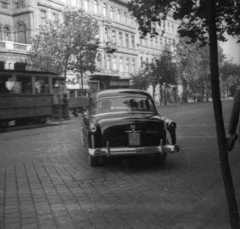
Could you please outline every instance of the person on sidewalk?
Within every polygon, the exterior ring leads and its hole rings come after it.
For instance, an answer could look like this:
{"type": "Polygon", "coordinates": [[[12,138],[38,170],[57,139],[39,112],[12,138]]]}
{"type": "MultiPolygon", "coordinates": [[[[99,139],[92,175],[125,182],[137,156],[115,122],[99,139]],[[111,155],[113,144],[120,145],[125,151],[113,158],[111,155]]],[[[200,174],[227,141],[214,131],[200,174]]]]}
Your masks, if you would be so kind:
{"type": "MultiPolygon", "coordinates": [[[[227,144],[228,149],[229,153],[234,147],[235,141],[237,140],[238,136],[236,133],[237,128],[240,114],[240,88],[238,88],[235,93],[234,98],[232,110],[230,118],[229,126],[229,130],[228,132],[230,136],[227,139],[227,144]]],[[[239,132],[237,133],[240,133],[240,129],[239,132]]],[[[239,141],[240,143],[240,138],[239,141]]]]}

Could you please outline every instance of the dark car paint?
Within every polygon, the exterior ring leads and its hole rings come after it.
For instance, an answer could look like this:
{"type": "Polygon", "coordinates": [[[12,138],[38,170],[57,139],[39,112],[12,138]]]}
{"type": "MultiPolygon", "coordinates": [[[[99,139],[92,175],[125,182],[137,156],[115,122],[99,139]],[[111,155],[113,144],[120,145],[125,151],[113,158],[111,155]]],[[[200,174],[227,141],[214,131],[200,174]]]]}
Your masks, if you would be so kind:
{"type": "MultiPolygon", "coordinates": [[[[154,131],[158,131],[160,137],[158,143],[158,145],[161,137],[164,141],[164,145],[166,143],[164,139],[166,134],[165,125],[165,117],[160,115],[156,109],[155,113],[146,112],[140,113],[136,112],[128,113],[117,113],[107,114],[101,115],[91,116],[91,105],[88,110],[84,113],[83,118],[83,125],[82,123],[83,131],[83,139],[85,146],[91,148],[90,135],[94,134],[96,141],[95,147],[104,147],[104,139],[117,137],[117,133],[123,131],[130,131],[131,125],[135,125],[135,129],[138,130],[139,126],[145,126],[145,130],[140,130],[147,134],[147,130],[154,131]],[[88,129],[92,122],[97,126],[97,131],[93,133],[88,129]],[[112,134],[105,136],[108,131],[112,134]],[[110,128],[115,131],[109,131],[110,128]],[[113,134],[116,136],[112,136],[113,134]]],[[[151,96],[148,93],[141,90],[122,89],[114,90],[108,90],[102,91],[95,93],[91,96],[90,105],[95,103],[97,100],[106,98],[108,97],[125,96],[129,97],[130,96],[140,97],[139,96],[151,99],[152,100],[151,96]]]]}

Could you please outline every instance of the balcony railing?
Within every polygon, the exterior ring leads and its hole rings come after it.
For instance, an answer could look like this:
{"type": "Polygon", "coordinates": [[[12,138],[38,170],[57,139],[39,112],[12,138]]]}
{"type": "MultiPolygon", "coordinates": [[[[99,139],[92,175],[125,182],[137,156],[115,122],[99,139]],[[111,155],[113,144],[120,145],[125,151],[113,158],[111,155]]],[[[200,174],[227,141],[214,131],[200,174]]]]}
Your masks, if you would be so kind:
{"type": "Polygon", "coordinates": [[[30,44],[17,43],[12,41],[0,41],[0,48],[3,49],[1,48],[8,50],[13,50],[17,51],[17,50],[21,51],[25,51],[26,52],[30,50],[31,46],[30,44]]]}

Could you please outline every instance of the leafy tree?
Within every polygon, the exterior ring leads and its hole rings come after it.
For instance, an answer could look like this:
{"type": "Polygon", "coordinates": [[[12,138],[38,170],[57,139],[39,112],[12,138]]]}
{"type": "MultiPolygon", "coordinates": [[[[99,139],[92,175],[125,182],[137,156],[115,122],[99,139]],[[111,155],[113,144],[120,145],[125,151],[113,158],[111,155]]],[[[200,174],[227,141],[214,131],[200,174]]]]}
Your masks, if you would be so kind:
{"type": "Polygon", "coordinates": [[[66,77],[67,71],[70,70],[78,71],[82,74],[84,72],[89,71],[91,72],[96,70],[95,61],[98,45],[98,40],[97,38],[99,31],[98,21],[81,9],[67,7],[61,12],[62,20],[46,20],[46,23],[40,26],[40,32],[32,41],[32,47],[29,53],[29,61],[35,69],[54,72],[61,73],[66,77]]]}
{"type": "Polygon", "coordinates": [[[222,94],[224,94],[228,96],[230,95],[233,96],[235,92],[236,88],[236,87],[240,85],[240,65],[237,65],[233,63],[232,59],[224,61],[220,66],[220,70],[219,68],[221,78],[222,88],[222,94]]]}
{"type": "Polygon", "coordinates": [[[134,88],[144,89],[145,90],[147,89],[149,85],[151,85],[153,89],[153,97],[155,97],[156,89],[157,85],[170,84],[176,84],[176,70],[174,62],[173,64],[173,59],[171,54],[169,52],[165,51],[157,58],[151,63],[145,63],[145,68],[141,70],[138,74],[132,76],[132,83],[134,88]]]}
{"type": "Polygon", "coordinates": [[[190,38],[190,43],[193,42],[200,41],[202,46],[209,44],[210,52],[211,87],[212,91],[213,104],[217,135],[220,162],[230,217],[230,223],[232,228],[240,228],[238,211],[235,194],[229,162],[228,155],[226,137],[222,112],[222,106],[220,98],[219,76],[218,57],[218,47],[217,40],[226,41],[224,34],[226,33],[237,38],[238,42],[240,42],[240,2],[237,0],[202,0],[198,1],[194,0],[132,0],[129,5],[130,10],[132,10],[133,14],[136,18],[143,35],[148,33],[155,34],[157,33],[153,24],[153,22],[159,23],[166,18],[167,14],[171,11],[175,20],[180,20],[180,25],[178,31],[182,37],[187,36],[190,38]]]}
{"type": "Polygon", "coordinates": [[[133,74],[131,77],[131,88],[146,90],[149,86],[150,85],[150,81],[148,77],[147,76],[147,72],[145,68],[144,69],[139,71],[137,74],[133,74]]]}

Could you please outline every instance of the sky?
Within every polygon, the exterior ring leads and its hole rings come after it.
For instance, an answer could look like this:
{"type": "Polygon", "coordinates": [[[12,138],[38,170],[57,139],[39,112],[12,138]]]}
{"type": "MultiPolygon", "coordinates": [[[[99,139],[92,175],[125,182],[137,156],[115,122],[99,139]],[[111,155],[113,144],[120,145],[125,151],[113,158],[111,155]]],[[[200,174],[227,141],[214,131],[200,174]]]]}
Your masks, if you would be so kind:
{"type": "Polygon", "coordinates": [[[220,47],[223,49],[224,54],[230,58],[230,59],[233,58],[233,62],[237,64],[240,64],[240,43],[236,44],[236,39],[233,38],[229,36],[227,37],[228,41],[226,42],[219,42],[220,47]]]}

